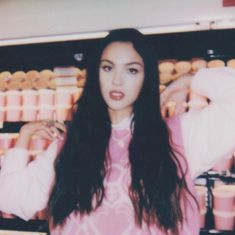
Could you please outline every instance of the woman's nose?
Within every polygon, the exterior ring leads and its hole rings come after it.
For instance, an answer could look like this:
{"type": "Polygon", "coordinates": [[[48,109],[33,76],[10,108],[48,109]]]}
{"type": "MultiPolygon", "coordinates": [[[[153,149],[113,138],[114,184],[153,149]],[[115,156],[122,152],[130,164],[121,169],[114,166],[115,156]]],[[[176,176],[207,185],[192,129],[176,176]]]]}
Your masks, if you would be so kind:
{"type": "Polygon", "coordinates": [[[113,82],[114,85],[122,85],[123,81],[122,76],[120,72],[115,72],[113,78],[112,82],[113,82]]]}

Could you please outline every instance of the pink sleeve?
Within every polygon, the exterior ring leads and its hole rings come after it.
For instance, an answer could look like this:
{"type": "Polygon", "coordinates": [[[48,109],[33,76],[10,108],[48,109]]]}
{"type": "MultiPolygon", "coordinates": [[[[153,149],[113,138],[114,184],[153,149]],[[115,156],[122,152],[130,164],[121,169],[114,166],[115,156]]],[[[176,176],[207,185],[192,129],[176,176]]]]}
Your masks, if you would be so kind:
{"type": "Polygon", "coordinates": [[[175,116],[176,117],[170,118],[167,120],[167,124],[169,128],[170,134],[170,141],[173,148],[175,154],[183,171],[185,174],[185,178],[188,189],[193,196],[193,197],[188,193],[186,193],[186,197],[182,198],[181,203],[181,207],[183,211],[184,219],[184,221],[182,229],[182,235],[198,235],[200,231],[200,224],[199,209],[195,200],[196,198],[196,193],[193,181],[192,180],[189,167],[185,157],[184,148],[181,133],[181,129],[179,117],[175,116]]]}
{"type": "Polygon", "coordinates": [[[57,141],[54,141],[48,148],[46,151],[38,155],[35,160],[28,163],[29,158],[29,154],[27,150],[17,148],[8,150],[3,160],[1,165],[0,180],[0,211],[18,216],[23,219],[27,220],[33,217],[36,212],[45,208],[46,207],[52,185],[54,181],[54,161],[57,154],[57,141]]]}

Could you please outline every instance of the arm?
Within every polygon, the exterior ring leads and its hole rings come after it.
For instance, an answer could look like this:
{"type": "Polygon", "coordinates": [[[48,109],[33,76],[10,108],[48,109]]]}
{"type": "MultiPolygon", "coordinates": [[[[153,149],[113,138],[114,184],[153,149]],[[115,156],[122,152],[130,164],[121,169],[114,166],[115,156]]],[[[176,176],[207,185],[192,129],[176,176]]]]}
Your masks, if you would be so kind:
{"type": "Polygon", "coordinates": [[[203,69],[198,72],[193,79],[191,87],[194,92],[210,99],[210,104],[200,110],[190,109],[190,111],[180,116],[181,122],[184,146],[187,159],[189,163],[190,170],[193,177],[197,176],[201,173],[211,168],[221,159],[233,153],[235,149],[235,69],[229,68],[217,68],[213,69],[203,69]]]}
{"type": "MultiPolygon", "coordinates": [[[[188,166],[188,163],[185,158],[184,148],[183,143],[181,129],[180,116],[175,116],[167,119],[166,120],[167,125],[169,129],[169,138],[172,149],[177,159],[176,163],[178,167],[180,166],[183,172],[184,178],[188,189],[192,195],[196,196],[195,188],[191,177],[190,170],[188,166]]],[[[182,231],[179,233],[183,235],[190,234],[199,234],[200,227],[199,212],[197,204],[194,199],[188,192],[184,191],[184,196],[182,196],[180,201],[181,203],[181,207],[183,214],[183,222],[182,231]]],[[[178,170],[179,175],[182,176],[182,175],[179,169],[178,170]]]]}
{"type": "Polygon", "coordinates": [[[36,212],[46,207],[50,192],[54,179],[54,161],[57,154],[57,147],[58,141],[53,139],[52,127],[45,127],[48,129],[44,129],[45,125],[41,127],[42,123],[36,122],[27,124],[21,129],[19,138],[14,148],[7,151],[2,162],[2,166],[0,174],[0,210],[4,212],[14,214],[26,220],[30,219],[36,212]],[[53,141],[45,152],[37,156],[35,160],[29,163],[29,153],[27,149],[30,137],[35,134],[42,136],[53,141]]]}
{"type": "Polygon", "coordinates": [[[192,79],[192,75],[188,74],[181,77],[174,81],[168,86],[166,88],[161,94],[160,96],[161,100],[161,108],[162,116],[165,118],[167,115],[167,111],[169,116],[178,115],[186,111],[186,105],[187,97],[189,92],[190,86],[192,79]]]}

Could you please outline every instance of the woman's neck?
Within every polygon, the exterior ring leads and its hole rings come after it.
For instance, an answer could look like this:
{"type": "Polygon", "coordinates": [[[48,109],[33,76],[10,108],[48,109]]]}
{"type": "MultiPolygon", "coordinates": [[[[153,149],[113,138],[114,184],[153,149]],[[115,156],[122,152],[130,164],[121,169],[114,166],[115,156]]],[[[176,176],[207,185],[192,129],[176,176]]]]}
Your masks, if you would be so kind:
{"type": "Polygon", "coordinates": [[[109,110],[109,114],[110,118],[112,124],[115,125],[123,121],[123,120],[128,118],[132,116],[132,112],[128,111],[130,112],[122,112],[111,110],[109,110]]]}

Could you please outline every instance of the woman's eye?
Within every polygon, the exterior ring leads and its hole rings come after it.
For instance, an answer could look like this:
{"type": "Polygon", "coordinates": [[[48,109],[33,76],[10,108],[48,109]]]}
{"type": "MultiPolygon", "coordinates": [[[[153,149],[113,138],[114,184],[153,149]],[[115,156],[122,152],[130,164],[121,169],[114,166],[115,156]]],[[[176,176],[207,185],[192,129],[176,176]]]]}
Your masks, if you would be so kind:
{"type": "Polygon", "coordinates": [[[107,65],[103,65],[102,67],[101,65],[102,70],[106,71],[107,72],[111,71],[112,69],[112,67],[107,65]]]}
{"type": "Polygon", "coordinates": [[[129,68],[128,71],[130,74],[134,74],[133,75],[138,73],[138,70],[134,68],[129,68]]]}

